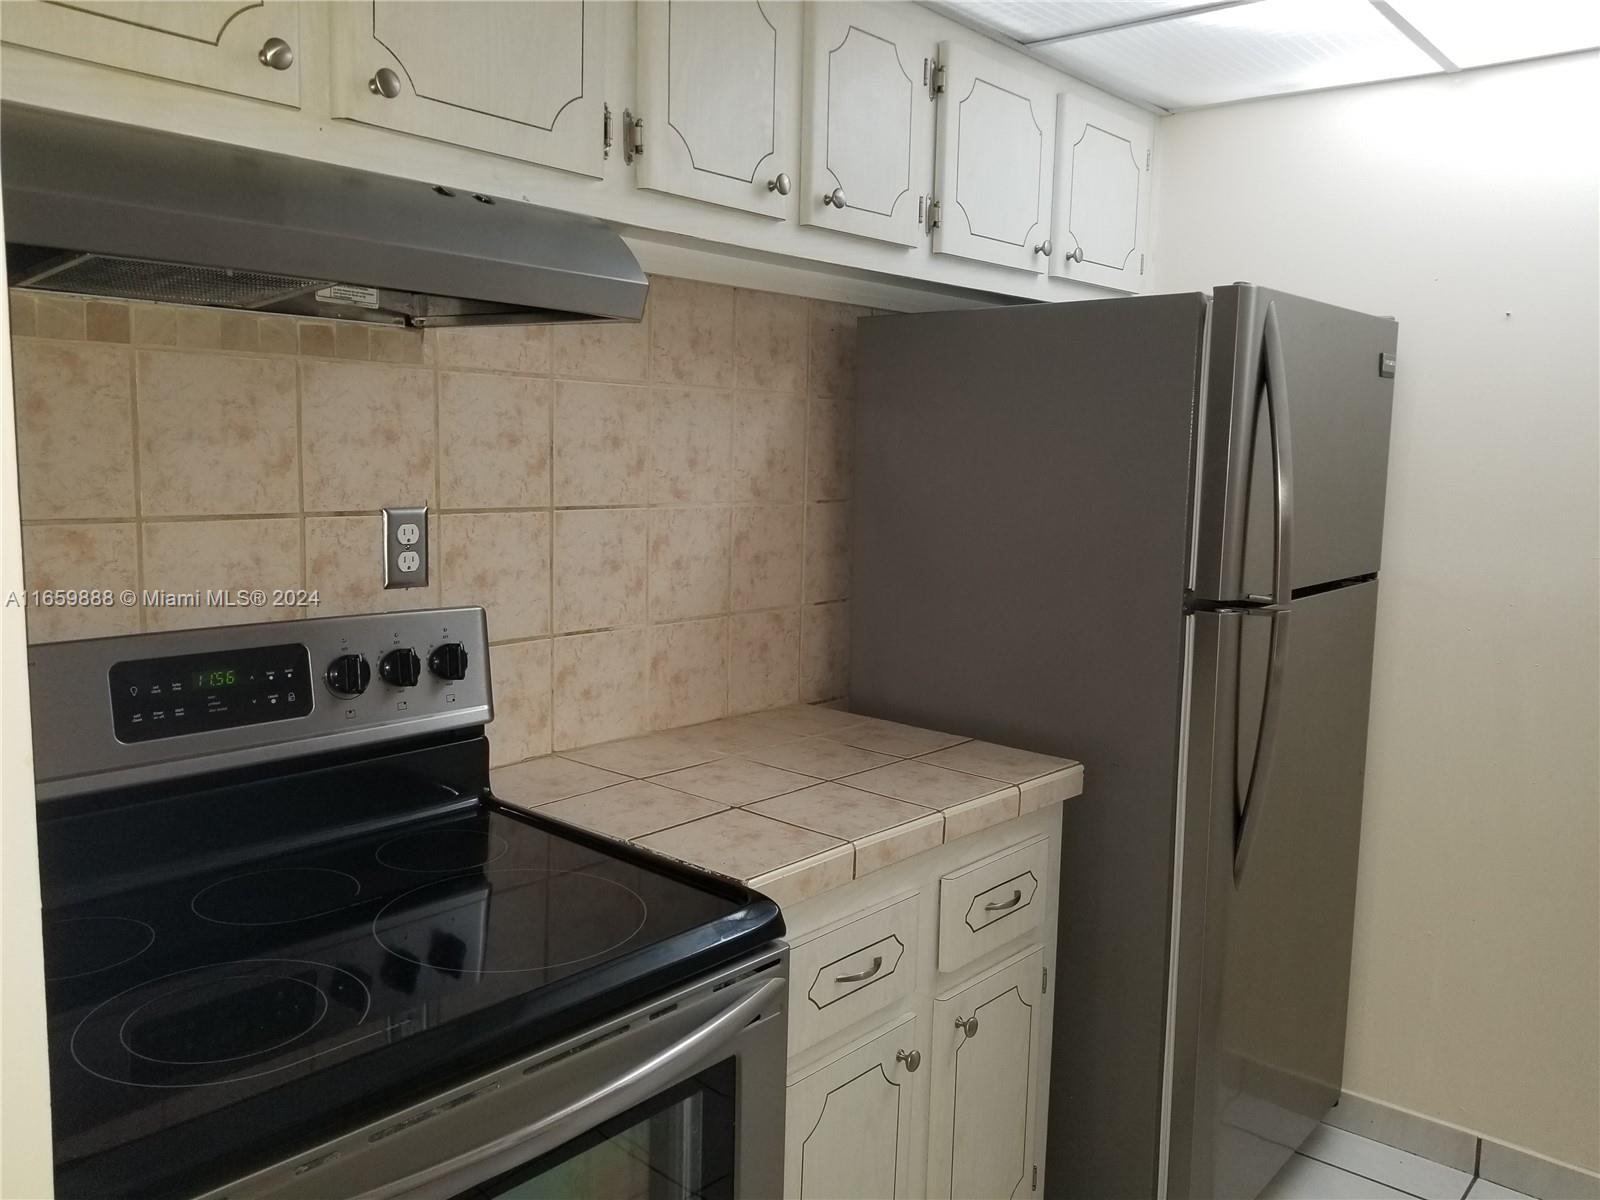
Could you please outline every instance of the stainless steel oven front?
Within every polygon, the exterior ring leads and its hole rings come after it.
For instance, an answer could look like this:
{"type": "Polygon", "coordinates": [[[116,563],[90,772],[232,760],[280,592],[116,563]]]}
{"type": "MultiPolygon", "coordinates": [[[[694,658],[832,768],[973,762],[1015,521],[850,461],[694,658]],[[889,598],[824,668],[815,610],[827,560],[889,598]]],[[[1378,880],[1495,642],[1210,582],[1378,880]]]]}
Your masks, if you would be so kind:
{"type": "Polygon", "coordinates": [[[494,1070],[208,1193],[203,1200],[247,1200],[254,1197],[389,1200],[752,1200],[781,1195],[783,1171],[786,1036],[787,948],[779,944],[494,1070]]]}

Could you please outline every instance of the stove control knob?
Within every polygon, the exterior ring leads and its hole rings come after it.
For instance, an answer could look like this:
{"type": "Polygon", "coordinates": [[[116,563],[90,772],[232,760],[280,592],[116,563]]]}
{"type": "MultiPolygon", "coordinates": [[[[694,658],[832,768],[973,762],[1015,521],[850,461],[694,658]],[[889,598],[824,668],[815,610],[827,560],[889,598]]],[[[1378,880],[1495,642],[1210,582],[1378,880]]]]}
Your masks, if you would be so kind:
{"type": "Polygon", "coordinates": [[[468,654],[464,645],[458,642],[440,644],[431,652],[428,663],[430,671],[438,678],[449,681],[460,681],[466,677],[468,665],[468,654]]]}
{"type": "Polygon", "coordinates": [[[356,653],[347,653],[336,657],[326,669],[325,680],[330,690],[339,697],[350,698],[362,694],[369,684],[371,676],[370,666],[363,655],[356,653]]]}
{"type": "Polygon", "coordinates": [[[420,679],[421,666],[420,659],[414,650],[408,647],[393,650],[385,654],[380,661],[379,672],[384,681],[395,687],[410,687],[416,685],[420,679]]]}

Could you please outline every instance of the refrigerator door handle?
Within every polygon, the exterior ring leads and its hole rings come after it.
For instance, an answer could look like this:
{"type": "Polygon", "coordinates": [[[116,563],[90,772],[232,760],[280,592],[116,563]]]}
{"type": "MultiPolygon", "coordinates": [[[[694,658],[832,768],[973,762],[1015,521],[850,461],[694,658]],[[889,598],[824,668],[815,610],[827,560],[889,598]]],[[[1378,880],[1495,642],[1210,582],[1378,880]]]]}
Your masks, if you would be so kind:
{"type": "Polygon", "coordinates": [[[1262,326],[1262,358],[1264,366],[1264,381],[1271,424],[1275,486],[1275,510],[1276,514],[1273,605],[1287,605],[1291,598],[1292,587],[1291,560],[1293,524],[1293,497],[1287,374],[1275,300],[1267,304],[1262,326]]]}
{"type": "Polygon", "coordinates": [[[1235,801],[1233,872],[1236,885],[1242,881],[1252,841],[1258,828],[1267,781],[1270,776],[1276,747],[1282,707],[1283,683],[1287,665],[1291,611],[1285,607],[1275,607],[1270,611],[1250,610],[1246,616],[1265,617],[1271,621],[1267,674],[1249,781],[1243,799],[1235,801]]]}

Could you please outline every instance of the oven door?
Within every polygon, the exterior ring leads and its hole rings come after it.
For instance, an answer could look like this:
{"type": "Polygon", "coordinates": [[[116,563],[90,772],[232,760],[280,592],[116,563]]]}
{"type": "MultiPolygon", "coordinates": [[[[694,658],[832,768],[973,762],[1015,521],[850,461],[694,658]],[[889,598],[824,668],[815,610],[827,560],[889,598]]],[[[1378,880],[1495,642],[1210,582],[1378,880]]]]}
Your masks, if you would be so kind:
{"type": "Polygon", "coordinates": [[[362,1197],[368,1200],[749,1200],[782,1193],[787,952],[779,949],[725,970],[484,1076],[212,1192],[208,1199],[362,1197]]]}

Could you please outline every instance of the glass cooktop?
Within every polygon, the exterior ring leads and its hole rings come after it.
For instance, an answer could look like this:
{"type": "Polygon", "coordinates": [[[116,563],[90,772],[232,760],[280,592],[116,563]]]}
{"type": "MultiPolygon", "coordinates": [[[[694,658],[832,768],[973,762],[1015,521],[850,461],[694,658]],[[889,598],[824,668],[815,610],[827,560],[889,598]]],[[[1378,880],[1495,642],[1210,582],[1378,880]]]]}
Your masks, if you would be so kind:
{"type": "Polygon", "coordinates": [[[53,1112],[60,1195],[180,1194],[224,1181],[298,1148],[537,1048],[780,934],[776,907],[738,888],[484,800],[468,801],[441,815],[203,871],[188,871],[50,908],[44,913],[53,1112]]]}

